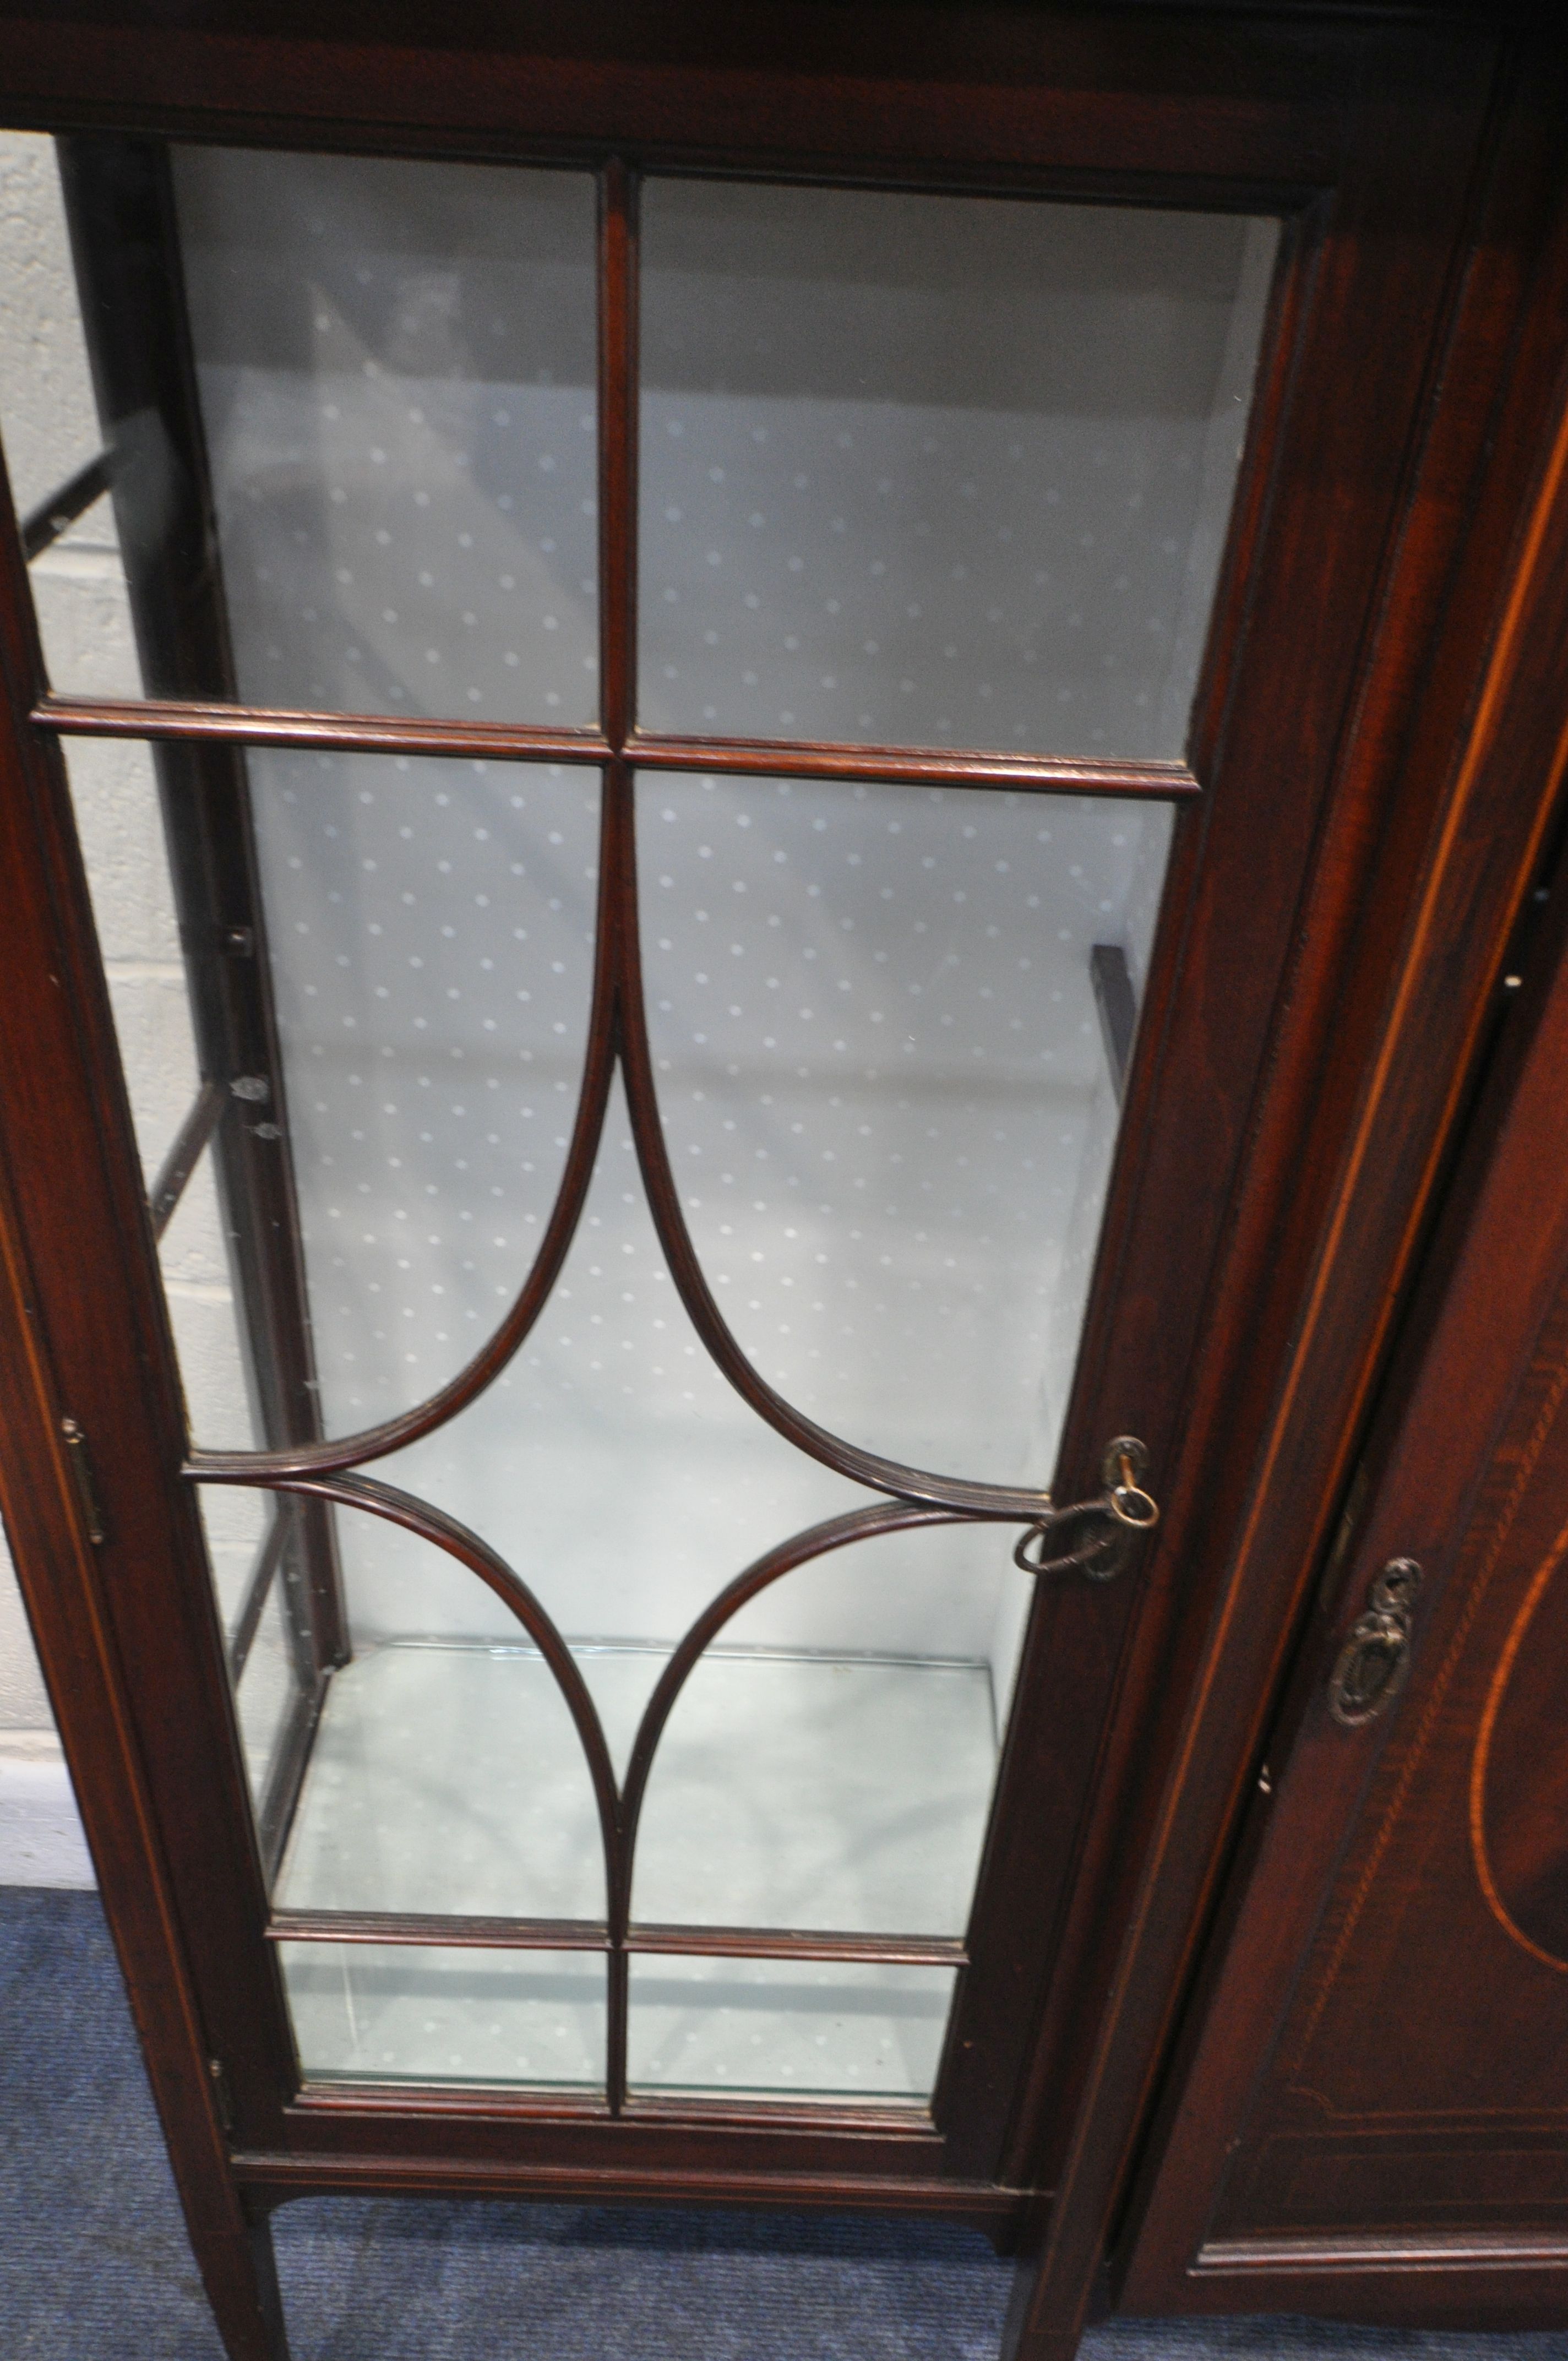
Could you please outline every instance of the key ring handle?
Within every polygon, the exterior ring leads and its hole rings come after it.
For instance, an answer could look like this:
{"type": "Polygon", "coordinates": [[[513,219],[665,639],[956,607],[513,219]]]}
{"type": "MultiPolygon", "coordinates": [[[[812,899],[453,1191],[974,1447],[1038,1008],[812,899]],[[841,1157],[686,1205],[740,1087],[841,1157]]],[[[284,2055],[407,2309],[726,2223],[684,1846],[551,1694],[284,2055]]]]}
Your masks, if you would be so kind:
{"type": "Polygon", "coordinates": [[[1123,1436],[1115,1438],[1107,1447],[1102,1463],[1102,1473],[1106,1486],[1105,1505],[1112,1517],[1125,1529],[1139,1532],[1151,1532],[1160,1520],[1159,1504],[1136,1480],[1146,1472],[1148,1458],[1145,1445],[1135,1437],[1123,1436]]]}
{"type": "Polygon", "coordinates": [[[1024,1572],[1032,1576],[1080,1572],[1096,1582],[1110,1580],[1120,1571],[1129,1553],[1131,1537],[1149,1532],[1160,1521],[1160,1506],[1139,1481],[1149,1465],[1146,1448],[1137,1437],[1119,1436],[1108,1445],[1101,1466],[1104,1489],[1099,1497],[1058,1509],[1047,1504],[1042,1516],[1020,1536],[1014,1552],[1014,1563],[1024,1572]],[[1109,1528],[1090,1534],[1074,1547],[1051,1549],[1052,1536],[1066,1536],[1074,1527],[1097,1519],[1109,1521],[1109,1528]]]}

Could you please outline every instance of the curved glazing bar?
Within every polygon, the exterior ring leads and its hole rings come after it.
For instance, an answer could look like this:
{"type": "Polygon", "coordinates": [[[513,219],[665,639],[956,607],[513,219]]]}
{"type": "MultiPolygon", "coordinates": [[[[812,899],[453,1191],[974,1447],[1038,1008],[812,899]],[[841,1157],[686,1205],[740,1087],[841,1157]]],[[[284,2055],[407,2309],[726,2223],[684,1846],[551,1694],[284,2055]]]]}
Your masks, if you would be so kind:
{"type": "Polygon", "coordinates": [[[269,1489],[369,1512],[431,1543],[478,1576],[525,1630],[552,1676],[576,1730],[592,1780],[608,1872],[608,1930],[612,1944],[623,1944],[628,1931],[635,1848],[648,1783],[669,1719],[696,1665],[721,1631],[758,1595],[793,1571],[861,1542],[923,1529],[992,1521],[927,1505],[883,1502],[822,1521],[768,1550],[721,1589],[672,1652],[638,1724],[624,1780],[618,1785],[602,1724],[575,1653],[537,1597],[499,1554],[455,1517],[378,1479],[343,1475],[278,1477],[269,1489]]]}
{"type": "Polygon", "coordinates": [[[654,1224],[685,1308],[713,1360],[744,1400],[783,1437],[833,1471],[889,1497],[986,1516],[1033,1521],[1050,1507],[1049,1488],[987,1483],[931,1473],[845,1441],[795,1409],[755,1369],[724,1321],[687,1229],[672,1171],[654,1082],[642,1001],[630,785],[614,764],[606,781],[594,994],[583,1094],[562,1187],[529,1279],[492,1339],[450,1383],[417,1408],[347,1438],[263,1452],[192,1452],[188,1471],[197,1479],[264,1482],[287,1475],[340,1470],[388,1455],[432,1433],[476,1398],[514,1355],[543,1307],[573,1235],[591,1173],[616,1052],[624,1070],[631,1126],[654,1224]]]}
{"type": "Polygon", "coordinates": [[[802,1565],[742,1604],[697,1657],[663,1730],[639,1820],[631,1927],[723,1925],[878,1937],[888,1929],[954,1942],[967,1927],[1023,1640],[1037,1586],[1009,1561],[1015,1525],[958,1517],[904,1529],[802,1565]]]}
{"type": "MultiPolygon", "coordinates": [[[[446,1511],[479,1533],[533,1588],[578,1658],[619,1772],[624,1768],[642,1707],[669,1653],[719,1586],[779,1539],[872,1498],[780,1438],[729,1385],[686,1318],[652,1227],[620,1077],[614,1082],[596,1169],[571,1249],[539,1320],[519,1354],[455,1419],[367,1471],[446,1511]]],[[[383,1524],[338,1518],[345,1609],[356,1649],[435,1640],[466,1646],[512,1636],[499,1604],[464,1574],[383,1524]]],[[[768,1644],[791,1644],[809,1635],[787,1609],[765,1634],[768,1644]]],[[[871,1630],[832,1633],[851,1647],[876,1643],[871,1630]]]]}

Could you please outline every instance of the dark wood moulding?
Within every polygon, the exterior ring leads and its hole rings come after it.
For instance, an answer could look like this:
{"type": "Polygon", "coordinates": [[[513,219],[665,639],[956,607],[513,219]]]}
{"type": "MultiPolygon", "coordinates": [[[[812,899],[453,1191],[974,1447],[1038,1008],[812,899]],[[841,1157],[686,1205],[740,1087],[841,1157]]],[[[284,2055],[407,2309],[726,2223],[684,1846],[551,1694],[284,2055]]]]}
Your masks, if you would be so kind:
{"type": "MultiPolygon", "coordinates": [[[[586,2156],[580,2163],[523,2163],[502,2156],[455,2158],[400,2151],[395,2159],[316,2146],[308,2136],[329,2125],[363,2134],[403,2130],[406,2092],[314,2088],[291,2114],[290,2129],[305,2144],[284,2151],[237,2151],[233,2159],[234,2179],[269,2206],[311,2194],[410,2194],[507,2198],[543,2202],[735,2204],[774,2208],[865,2211],[967,2223],[984,2231],[1003,2252],[1011,2248],[1025,2202],[1021,2193],[996,2186],[938,2178],[931,2169],[932,2136],[900,2138],[893,2116],[852,2118],[830,2147],[819,2125],[780,2105],[708,2111],[691,2104],[635,2098],[614,2127],[602,2111],[563,2105],[492,2118],[510,2147],[532,2123],[559,2144],[590,2147],[593,2134],[615,2130],[618,2147],[635,2133],[648,2136],[648,2161],[586,2156]],[[817,2153],[818,2169],[768,2168],[766,2158],[792,2141],[817,2153]],[[706,2161],[691,2154],[700,2143],[711,2150],[706,2161]]],[[[443,2113],[458,2121],[483,2116],[485,2101],[475,2092],[452,2090],[439,2093],[443,2113]]]]}
{"type": "MultiPolygon", "coordinates": [[[[607,1952],[616,1947],[608,1923],[580,1920],[309,1908],[275,1911],[267,1931],[272,1941],[607,1952]]],[[[632,1922],[620,1938],[620,1948],[632,1954],[954,1967],[968,1963],[964,1942],[957,1938],[907,1934],[632,1922]]]]}
{"type": "Polygon", "coordinates": [[[36,727],[57,736],[104,737],[389,754],[522,760],[595,764],[603,762],[612,749],[596,730],[549,730],[521,724],[476,724],[471,721],[251,707],[230,701],[180,697],[101,698],[51,692],[38,698],[29,717],[36,727]]]}
{"type": "Polygon", "coordinates": [[[56,735],[193,741],[378,754],[600,765],[620,752],[633,769],[751,777],[775,777],[1090,796],[1184,803],[1201,795],[1200,782],[1184,762],[1121,763],[981,750],[892,746],[834,741],[739,740],[655,735],[630,730],[620,737],[592,730],[552,730],[522,723],[477,725],[466,720],[263,708],[192,699],[108,699],[50,692],[38,698],[29,717],[36,727],[56,735]]]}

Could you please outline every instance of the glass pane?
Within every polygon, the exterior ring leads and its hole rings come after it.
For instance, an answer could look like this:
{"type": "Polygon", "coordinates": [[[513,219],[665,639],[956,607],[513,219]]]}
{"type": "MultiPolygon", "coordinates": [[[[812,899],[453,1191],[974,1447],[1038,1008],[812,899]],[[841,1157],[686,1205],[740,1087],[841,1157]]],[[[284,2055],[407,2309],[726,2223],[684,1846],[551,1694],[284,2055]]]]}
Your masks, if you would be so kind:
{"type": "Polygon", "coordinates": [[[635,1956],[630,1966],[629,2082],[646,2091],[922,2100],[930,2096],[956,1978],[950,1968],[635,1956]]]}
{"type": "Polygon", "coordinates": [[[236,1692],[243,1749],[258,1819],[267,1827],[275,1780],[306,1687],[301,1676],[296,1634],[291,1628],[283,1583],[274,1577],[236,1692]]]}
{"type": "Polygon", "coordinates": [[[73,693],[237,696],[258,704],[583,727],[598,711],[596,196],[591,174],[196,148],[172,151],[170,181],[146,142],[73,138],[62,190],[52,141],[10,141],[30,196],[6,221],[0,324],[28,337],[0,380],[0,420],[22,507],[47,496],[103,448],[111,454],[114,486],[41,561],[34,580],[52,685],[73,693]],[[193,389],[164,362],[180,339],[181,296],[195,366],[193,389]],[[147,593],[133,635],[126,568],[147,593]],[[214,527],[221,564],[221,613],[206,547],[214,527]]]}
{"type": "Polygon", "coordinates": [[[1096,1004],[1096,953],[1118,959],[1133,1004],[1142,997],[1171,834],[1168,806],[1098,798],[669,775],[639,784],[640,886],[649,1019],[664,1124],[687,1222],[727,1320],[755,1365],[785,1397],[839,1434],[923,1468],[1014,1484],[1048,1485],[1069,1392],[1119,1117],[1119,1079],[1096,1004]]]}
{"type": "MultiPolygon", "coordinates": [[[[102,453],[103,439],[82,326],[53,139],[43,134],[0,132],[0,185],[5,198],[0,224],[0,434],[17,513],[26,519],[102,453]]],[[[51,678],[87,694],[137,697],[143,690],[112,503],[102,494],[34,561],[29,570],[44,653],[51,678]]]]}
{"type": "Polygon", "coordinates": [[[587,1953],[287,1942],[278,1946],[302,2067],[308,2080],[602,2087],[605,2067],[606,1972],[604,1957],[587,1953]]]}
{"type": "MultiPolygon", "coordinates": [[[[209,811],[227,795],[226,835],[243,849],[247,829],[231,782],[245,778],[269,957],[260,975],[247,957],[214,976],[212,956],[183,972],[181,942],[214,943],[219,929],[205,907],[178,908],[170,873],[187,839],[187,783],[176,752],[170,818],[160,813],[155,764],[144,746],[68,741],[68,765],[148,1189],[203,1082],[191,992],[240,1006],[233,1038],[208,1038],[209,1060],[240,1050],[275,1021],[281,1073],[227,1075],[222,1140],[240,1130],[291,1170],[316,1365],[316,1401],[327,1433],[355,1432],[411,1408],[456,1374],[499,1323],[526,1277],[558,1191],[580,1090],[594,956],[599,789],[597,772],[546,766],[250,751],[219,783],[200,783],[209,811]]],[[[163,1237],[163,1267],[194,1439],[210,1448],[261,1444],[248,1351],[236,1326],[234,1235],[210,1149],[193,1170],[163,1237]]]]}
{"type": "MultiPolygon", "coordinates": [[[[386,1642],[373,1635],[388,1610],[375,1619],[351,1615],[354,1658],[332,1675],[274,1894],[280,1907],[604,1919],[606,1897],[602,1839],[585,1753],[554,1677],[515,1622],[508,1638],[445,1637],[431,1631],[386,1642]]],[[[468,1599],[481,1627],[494,1601],[475,1578],[431,1546],[374,1518],[341,1510],[335,1518],[341,1559],[349,1573],[351,1606],[389,1584],[401,1584],[431,1617],[444,1598],[468,1599]]]]}
{"type": "Polygon", "coordinates": [[[1181,755],[1245,423],[1277,230],[1266,220],[1002,200],[653,179],[643,191],[641,684],[642,726],[707,734],[949,744],[1127,759],[1181,755]]]}
{"type": "MultiPolygon", "coordinates": [[[[579,1092],[593,961],[599,791],[598,774],[550,766],[251,752],[247,761],[323,1417],[328,1433],[359,1431],[422,1400],[457,1372],[488,1335],[525,1279],[559,1186],[579,1092]]],[[[235,1439],[209,1428],[199,1438],[215,1445],[235,1439]]]]}
{"type": "Polygon", "coordinates": [[[597,713],[595,189],[591,176],[482,166],[198,149],[178,151],[175,176],[184,268],[240,695],[253,702],[581,725],[597,713]]]}

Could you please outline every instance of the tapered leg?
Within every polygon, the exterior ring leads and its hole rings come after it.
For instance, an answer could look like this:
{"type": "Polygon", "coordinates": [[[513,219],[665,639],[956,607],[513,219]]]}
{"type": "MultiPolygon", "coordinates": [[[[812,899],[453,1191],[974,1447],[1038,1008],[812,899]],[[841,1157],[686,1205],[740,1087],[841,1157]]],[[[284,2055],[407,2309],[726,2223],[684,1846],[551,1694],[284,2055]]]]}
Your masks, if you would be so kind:
{"type": "Polygon", "coordinates": [[[1053,2230],[1059,2230],[1051,2200],[1037,2197],[1019,2233],[1017,2257],[1000,2349],[1000,2361],[1074,2361],[1085,2323],[1100,2309],[1093,2304],[1094,2271],[1068,2268],[1053,2230]]]}
{"type": "Polygon", "coordinates": [[[269,2205],[230,2186],[225,2193],[232,2203],[222,2208],[230,2220],[219,2221],[212,2205],[202,2205],[200,2223],[187,2204],[187,2224],[204,2288],[229,2361],[290,2361],[283,2312],[277,2279],[269,2205]]]}
{"type": "Polygon", "coordinates": [[[1076,2334],[1059,2335],[1032,2333],[1011,2344],[1004,2342],[1002,2351],[1004,2361],[1073,2361],[1079,2348],[1080,2339],[1076,2334]]]}

